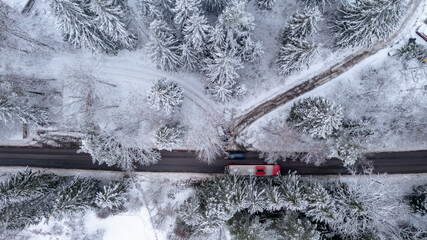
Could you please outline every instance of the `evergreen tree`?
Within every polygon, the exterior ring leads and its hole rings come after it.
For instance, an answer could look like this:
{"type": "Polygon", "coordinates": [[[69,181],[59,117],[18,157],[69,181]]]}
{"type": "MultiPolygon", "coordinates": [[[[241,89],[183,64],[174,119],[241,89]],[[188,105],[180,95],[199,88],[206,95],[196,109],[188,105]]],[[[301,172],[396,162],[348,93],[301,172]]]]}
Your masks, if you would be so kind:
{"type": "Polygon", "coordinates": [[[161,20],[154,20],[150,25],[151,32],[149,41],[147,45],[148,49],[148,53],[151,59],[156,65],[159,68],[163,70],[176,70],[180,65],[179,58],[180,60],[178,42],[175,38],[174,34],[172,34],[172,30],[170,29],[165,21],[161,20]]]}
{"type": "Polygon", "coordinates": [[[413,212],[420,214],[422,216],[427,215],[427,184],[423,184],[425,185],[420,185],[413,188],[413,192],[408,197],[410,206],[412,207],[413,212]]]}
{"type": "Polygon", "coordinates": [[[98,190],[98,181],[93,180],[89,179],[79,178],[75,178],[66,186],[61,189],[58,193],[58,197],[55,204],[55,214],[59,216],[64,215],[70,214],[83,211],[90,207],[94,205],[95,195],[98,190]]]}
{"type": "Polygon", "coordinates": [[[42,105],[47,99],[40,97],[35,97],[35,94],[31,94],[30,91],[39,91],[39,88],[43,88],[43,95],[51,93],[46,90],[47,86],[42,82],[20,76],[6,75],[2,75],[0,78],[0,123],[6,124],[10,122],[18,121],[23,124],[34,125],[34,126],[47,124],[49,119],[47,109],[42,105]]]}
{"type": "Polygon", "coordinates": [[[204,0],[203,2],[206,8],[211,11],[214,12],[221,12],[228,4],[232,2],[232,0],[204,0]]]}
{"type": "Polygon", "coordinates": [[[19,106],[15,106],[8,102],[8,100],[0,98],[0,122],[7,123],[10,121],[17,120],[23,124],[34,125],[45,125],[48,121],[46,109],[37,107],[19,106]]]}
{"type": "Polygon", "coordinates": [[[197,15],[195,14],[189,17],[186,25],[183,30],[184,38],[186,42],[191,44],[194,50],[198,52],[203,52],[203,50],[207,48],[206,47],[208,43],[208,35],[210,31],[211,33],[211,26],[208,26],[206,17],[202,15],[197,15]]]}
{"type": "Polygon", "coordinates": [[[398,52],[398,56],[402,61],[403,65],[406,67],[408,66],[408,62],[412,60],[413,59],[417,60],[420,64],[422,64],[427,55],[427,48],[422,45],[418,44],[414,42],[415,43],[410,43],[401,47],[398,52]]]}
{"type": "Polygon", "coordinates": [[[165,111],[168,115],[178,110],[181,106],[184,98],[182,89],[177,83],[169,81],[165,78],[158,78],[157,80],[149,90],[147,93],[148,102],[151,104],[151,108],[157,110],[161,110],[165,111]]]}
{"type": "Polygon", "coordinates": [[[0,183],[0,208],[9,204],[13,204],[22,202],[38,198],[49,192],[51,189],[56,187],[59,183],[58,179],[54,176],[50,174],[43,174],[39,171],[32,171],[31,169],[27,169],[24,171],[18,172],[0,183]]]}
{"type": "Polygon", "coordinates": [[[262,8],[269,9],[271,9],[274,4],[276,0],[257,0],[258,2],[258,6],[262,8]]]}
{"type": "Polygon", "coordinates": [[[293,41],[288,43],[281,47],[279,51],[277,60],[276,61],[279,66],[281,74],[288,75],[294,72],[299,71],[304,67],[308,66],[317,51],[317,46],[305,40],[301,40],[297,41],[293,41]]]}
{"type": "Polygon", "coordinates": [[[199,8],[200,4],[200,0],[176,0],[175,5],[175,7],[171,10],[175,13],[174,19],[174,23],[181,29],[188,24],[188,21],[191,16],[196,15],[200,12],[199,8]]]}
{"type": "Polygon", "coordinates": [[[126,24],[122,21],[125,17],[125,13],[118,1],[114,0],[90,0],[89,4],[90,9],[95,15],[94,21],[99,30],[104,33],[105,37],[108,37],[109,40],[113,42],[116,49],[128,48],[126,49],[134,49],[136,44],[136,37],[127,29],[126,24]]]}
{"type": "Polygon", "coordinates": [[[281,234],[284,239],[289,240],[316,240],[316,239],[320,240],[320,232],[316,231],[316,226],[312,224],[306,219],[298,218],[298,214],[294,212],[288,212],[282,220],[276,223],[278,226],[277,228],[281,229],[281,234]]]}
{"type": "Polygon", "coordinates": [[[343,115],[341,107],[336,105],[332,102],[324,98],[320,97],[316,97],[314,98],[306,98],[299,101],[294,104],[291,109],[287,122],[292,126],[298,129],[304,133],[309,134],[313,137],[318,138],[325,138],[331,135],[342,127],[343,115]]]}
{"type": "Polygon", "coordinates": [[[228,51],[229,52],[218,51],[213,54],[213,59],[209,59],[207,62],[206,72],[208,77],[211,82],[219,84],[227,84],[232,86],[237,82],[235,81],[239,76],[237,70],[243,67],[241,63],[239,58],[235,56],[234,52],[228,51]]]}
{"type": "Polygon", "coordinates": [[[245,239],[246,240],[257,240],[261,239],[265,240],[269,240],[280,239],[275,230],[271,229],[272,221],[270,220],[265,221],[261,221],[259,216],[255,216],[253,217],[248,214],[238,214],[238,217],[235,217],[232,221],[229,228],[232,238],[232,239],[239,240],[245,239]]]}
{"type": "Polygon", "coordinates": [[[116,209],[122,207],[124,203],[125,203],[127,199],[126,198],[127,187],[124,183],[116,181],[112,181],[107,185],[103,186],[102,191],[96,193],[96,197],[94,201],[96,205],[97,206],[101,208],[116,209]]]}
{"type": "Polygon", "coordinates": [[[371,46],[374,40],[383,40],[388,37],[397,26],[406,9],[404,0],[360,0],[353,3],[348,2],[344,4],[338,11],[334,25],[335,36],[337,45],[342,47],[353,46],[371,46]]]}
{"type": "Polygon", "coordinates": [[[218,36],[213,36],[214,42],[217,42],[221,45],[217,45],[214,47],[224,50],[233,52],[237,55],[242,57],[253,51],[247,49],[243,50],[246,45],[246,47],[250,46],[254,47],[255,46],[252,42],[251,37],[255,26],[254,21],[253,15],[245,11],[245,3],[236,1],[231,4],[225,8],[221,15],[218,17],[218,21],[217,25],[221,28],[224,33],[218,32],[218,30],[215,30],[215,34],[221,34],[218,36]],[[221,43],[222,34],[224,34],[224,43],[221,43]]]}
{"type": "Polygon", "coordinates": [[[177,123],[172,123],[174,124],[169,124],[158,129],[155,134],[155,143],[158,149],[161,150],[166,149],[164,150],[172,151],[172,149],[180,146],[184,141],[183,136],[184,138],[184,128],[181,124],[177,123]]]}
{"type": "Polygon", "coordinates": [[[326,6],[330,5],[331,4],[330,0],[300,0],[305,3],[307,7],[318,7],[322,10],[324,10],[326,6]]]}
{"type": "Polygon", "coordinates": [[[298,39],[305,39],[313,34],[317,33],[318,29],[317,23],[322,17],[320,12],[317,7],[306,7],[300,12],[298,11],[292,15],[286,32],[284,33],[288,36],[282,36],[286,39],[293,41],[298,41],[298,39]]]}
{"type": "Polygon", "coordinates": [[[195,50],[191,45],[187,43],[182,43],[179,48],[180,52],[180,62],[182,67],[189,70],[194,70],[198,68],[200,64],[200,58],[198,52],[198,50],[195,50]]]}
{"type": "Polygon", "coordinates": [[[138,163],[144,165],[156,164],[160,158],[160,154],[150,149],[141,143],[135,144],[130,144],[118,141],[109,134],[102,132],[97,133],[95,132],[90,132],[86,134],[82,140],[81,152],[89,153],[92,157],[94,163],[98,161],[99,165],[104,163],[110,166],[116,165],[123,170],[130,171],[134,169],[134,163],[138,163]]]}
{"type": "Polygon", "coordinates": [[[96,52],[100,50],[107,52],[114,52],[112,43],[103,37],[100,31],[97,30],[93,20],[85,11],[88,7],[87,2],[74,0],[51,0],[50,3],[53,14],[57,17],[56,23],[57,27],[62,30],[64,36],[64,40],[71,43],[73,46],[81,48],[86,48],[96,52]]]}
{"type": "Polygon", "coordinates": [[[211,90],[211,94],[214,96],[216,100],[223,102],[229,101],[231,99],[233,92],[233,85],[227,82],[220,82],[216,83],[215,81],[211,90]]]}

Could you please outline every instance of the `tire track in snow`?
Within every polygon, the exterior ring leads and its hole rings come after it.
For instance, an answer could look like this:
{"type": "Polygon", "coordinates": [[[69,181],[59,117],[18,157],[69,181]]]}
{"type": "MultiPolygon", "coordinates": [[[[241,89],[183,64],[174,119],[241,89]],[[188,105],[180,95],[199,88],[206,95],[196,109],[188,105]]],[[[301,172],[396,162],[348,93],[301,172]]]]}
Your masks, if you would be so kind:
{"type": "MultiPolygon", "coordinates": [[[[149,68],[142,66],[128,67],[113,65],[111,63],[107,63],[107,64],[100,66],[103,73],[107,75],[118,76],[122,77],[123,81],[143,82],[151,84],[156,77],[164,77],[168,79],[172,80],[178,83],[183,87],[184,91],[184,95],[192,101],[197,105],[203,110],[209,112],[213,111],[218,112],[217,106],[210,102],[208,98],[199,94],[194,88],[184,81],[180,79],[176,76],[163,72],[155,70],[150,70],[149,68]],[[203,106],[199,103],[203,103],[203,106]]],[[[128,63],[125,61],[121,61],[121,64],[128,63]]]]}

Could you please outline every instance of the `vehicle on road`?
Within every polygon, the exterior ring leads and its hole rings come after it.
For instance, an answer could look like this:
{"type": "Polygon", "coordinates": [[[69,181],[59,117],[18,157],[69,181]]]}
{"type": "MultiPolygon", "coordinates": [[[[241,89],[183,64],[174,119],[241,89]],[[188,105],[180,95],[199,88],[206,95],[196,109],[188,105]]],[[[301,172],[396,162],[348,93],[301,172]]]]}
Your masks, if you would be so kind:
{"type": "Polygon", "coordinates": [[[245,153],[243,152],[225,152],[224,160],[225,159],[244,159],[245,157],[245,153]]]}
{"type": "Polygon", "coordinates": [[[226,171],[231,175],[235,175],[239,174],[241,175],[260,176],[276,176],[280,175],[280,165],[228,165],[226,171]]]}

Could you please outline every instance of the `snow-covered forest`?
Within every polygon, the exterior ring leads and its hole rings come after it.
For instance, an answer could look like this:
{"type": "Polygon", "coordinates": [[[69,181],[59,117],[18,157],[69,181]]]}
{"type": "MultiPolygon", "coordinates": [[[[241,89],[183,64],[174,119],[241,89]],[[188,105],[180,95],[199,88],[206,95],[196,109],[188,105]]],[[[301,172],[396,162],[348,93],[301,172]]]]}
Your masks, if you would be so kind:
{"type": "Polygon", "coordinates": [[[2,0],[0,4],[0,146],[65,147],[91,155],[95,164],[119,167],[124,173],[105,174],[112,177],[75,177],[73,173],[59,175],[37,170],[27,170],[4,177],[0,185],[0,235],[20,239],[37,232],[67,232],[67,239],[102,239],[105,232],[91,229],[85,236],[83,228],[74,234],[72,229],[89,219],[119,219],[125,216],[145,216],[143,225],[151,226],[147,239],[323,239],[426,239],[426,183],[424,174],[415,184],[395,188],[384,179],[397,183],[397,179],[372,175],[372,165],[366,158],[367,154],[380,151],[421,150],[427,147],[427,42],[414,32],[427,24],[427,4],[420,0],[96,0],[35,0],[26,5],[24,0],[2,0]],[[291,173],[275,178],[259,179],[224,175],[181,181],[144,177],[143,181],[133,171],[137,165],[156,165],[166,151],[193,151],[201,162],[211,164],[224,157],[224,151],[243,150],[256,152],[268,164],[292,160],[319,166],[331,158],[338,158],[353,176],[346,178],[308,178],[291,173]],[[282,93],[292,94],[289,100],[267,111],[265,106],[282,93]],[[355,165],[362,166],[364,176],[358,176],[355,165]],[[252,119],[243,118],[253,110],[257,110],[252,119]],[[157,179],[163,182],[155,189],[157,179]]]}
{"type": "Polygon", "coordinates": [[[220,175],[207,177],[200,174],[162,175],[146,173],[134,173],[129,176],[122,173],[83,171],[79,171],[70,176],[70,172],[59,170],[44,171],[27,169],[4,168],[0,184],[0,236],[6,239],[77,239],[113,239],[119,237],[129,239],[315,239],[425,239],[427,233],[426,224],[426,174],[387,176],[388,175],[333,177],[302,177],[293,173],[275,178],[258,178],[239,176],[220,175]]]}

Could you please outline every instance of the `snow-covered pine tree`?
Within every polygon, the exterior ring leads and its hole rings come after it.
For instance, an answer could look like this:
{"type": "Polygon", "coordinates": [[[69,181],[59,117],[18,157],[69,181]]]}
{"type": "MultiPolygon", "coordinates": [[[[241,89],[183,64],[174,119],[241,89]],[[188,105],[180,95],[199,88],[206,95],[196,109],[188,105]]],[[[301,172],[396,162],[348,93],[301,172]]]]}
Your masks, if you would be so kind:
{"type": "Polygon", "coordinates": [[[213,59],[207,59],[207,65],[205,69],[209,80],[213,83],[213,88],[211,91],[217,100],[222,101],[228,101],[233,94],[233,89],[236,84],[236,79],[239,78],[239,73],[238,75],[237,70],[243,67],[240,62],[240,58],[235,56],[234,52],[229,51],[227,52],[218,51],[213,54],[213,59]]]}
{"type": "Polygon", "coordinates": [[[147,97],[148,101],[153,109],[158,110],[162,110],[168,115],[178,110],[181,106],[184,98],[183,93],[183,89],[177,83],[170,81],[165,78],[158,78],[151,88],[147,91],[147,97]]]}
{"type": "Polygon", "coordinates": [[[166,149],[164,150],[172,151],[172,149],[180,146],[184,141],[183,136],[184,138],[184,128],[181,124],[177,123],[171,123],[173,124],[168,124],[158,129],[155,134],[155,143],[158,149],[161,150],[166,149]]]}
{"type": "Polygon", "coordinates": [[[414,213],[421,214],[419,215],[423,216],[427,215],[427,184],[423,184],[425,185],[414,186],[413,188],[413,192],[408,196],[409,203],[414,213]]]}
{"type": "Polygon", "coordinates": [[[298,218],[298,213],[294,212],[287,212],[284,218],[280,221],[276,222],[277,226],[280,230],[281,235],[286,239],[293,240],[320,240],[321,238],[320,232],[316,231],[316,226],[312,224],[308,219],[302,218],[298,218]]]}
{"type": "Polygon", "coordinates": [[[239,58],[235,56],[235,53],[231,51],[218,51],[213,53],[213,59],[207,60],[207,65],[206,69],[207,75],[210,81],[214,83],[220,84],[227,84],[232,86],[237,82],[235,81],[239,76],[237,70],[243,67],[239,58]]]}
{"type": "Polygon", "coordinates": [[[233,1],[234,0],[204,0],[203,3],[207,9],[213,12],[221,12],[227,5],[233,1]]]}
{"type": "Polygon", "coordinates": [[[126,184],[122,182],[117,181],[113,181],[108,184],[104,186],[103,185],[102,191],[96,193],[96,197],[94,201],[97,207],[111,209],[116,209],[122,207],[125,202],[126,202],[127,198],[126,196],[127,188],[126,184]]]}
{"type": "Polygon", "coordinates": [[[128,171],[132,171],[134,168],[134,163],[138,163],[142,165],[148,165],[157,163],[160,159],[160,154],[157,152],[140,143],[136,144],[127,144],[123,142],[119,142],[109,134],[104,132],[95,133],[97,132],[88,132],[82,140],[81,152],[89,153],[92,157],[94,163],[97,162],[101,164],[105,163],[110,166],[116,165],[123,170],[128,171]]]}
{"type": "Polygon", "coordinates": [[[107,37],[111,41],[113,42],[113,46],[116,50],[124,48],[129,49],[134,49],[136,44],[136,37],[128,30],[126,25],[123,21],[125,18],[125,13],[118,1],[114,0],[90,0],[89,5],[90,11],[95,13],[94,22],[99,30],[103,33],[103,37],[107,37]]]}
{"type": "Polygon", "coordinates": [[[305,3],[307,7],[319,7],[322,11],[326,8],[325,7],[331,4],[330,0],[299,0],[305,3]]]}
{"type": "Polygon", "coordinates": [[[0,208],[4,207],[5,205],[14,204],[21,202],[26,201],[37,198],[42,196],[56,187],[59,183],[58,178],[51,174],[43,174],[39,171],[34,171],[28,168],[24,170],[26,171],[21,171],[13,175],[0,183],[0,208]]]}
{"type": "Polygon", "coordinates": [[[233,239],[258,240],[262,239],[265,240],[280,239],[280,238],[274,229],[271,229],[272,221],[270,220],[265,220],[261,221],[259,216],[252,216],[248,214],[238,214],[238,216],[233,219],[229,227],[230,233],[233,239]]]}
{"type": "Polygon", "coordinates": [[[37,107],[19,106],[13,105],[6,100],[0,97],[0,122],[7,123],[7,122],[16,120],[24,124],[33,125],[41,125],[46,124],[48,121],[47,115],[48,116],[46,109],[41,108],[37,107]]]}
{"type": "Polygon", "coordinates": [[[189,70],[193,70],[197,69],[200,65],[201,64],[199,55],[197,50],[196,50],[188,43],[184,43],[179,46],[180,54],[180,63],[182,68],[189,70]]]}
{"type": "Polygon", "coordinates": [[[237,55],[242,57],[249,51],[243,52],[244,45],[248,46],[252,40],[250,39],[253,32],[255,26],[254,19],[253,15],[245,11],[245,2],[241,1],[235,1],[226,7],[222,13],[218,18],[218,25],[223,29],[225,38],[225,49],[220,46],[214,46],[220,49],[227,51],[232,51],[237,55]]]}
{"type": "Polygon", "coordinates": [[[161,20],[154,20],[150,25],[151,34],[150,35],[150,39],[147,45],[148,49],[148,54],[157,67],[163,70],[176,70],[180,65],[179,59],[180,61],[178,42],[175,37],[168,25],[165,21],[161,20]]]}
{"type": "Polygon", "coordinates": [[[187,25],[188,21],[191,16],[196,15],[200,12],[199,8],[201,3],[200,4],[200,0],[176,0],[175,5],[175,6],[172,10],[175,15],[174,18],[174,23],[181,29],[182,29],[187,25]]]}
{"type": "Polygon", "coordinates": [[[341,107],[326,99],[322,97],[311,97],[297,101],[292,107],[289,115],[287,121],[290,125],[298,129],[304,133],[309,134],[315,138],[325,138],[331,135],[342,127],[343,115],[341,107]]]}
{"type": "Polygon", "coordinates": [[[271,9],[274,4],[276,0],[257,0],[258,2],[258,6],[262,8],[269,9],[271,9]]]}
{"type": "Polygon", "coordinates": [[[360,160],[363,156],[363,148],[360,143],[359,143],[347,135],[348,136],[339,136],[336,140],[336,142],[334,148],[336,153],[334,155],[338,158],[342,160],[345,167],[350,167],[354,165],[359,158],[360,160]]]}
{"type": "Polygon", "coordinates": [[[38,81],[20,76],[12,76],[4,75],[0,77],[0,124],[6,124],[8,122],[18,121],[23,124],[34,125],[42,125],[48,123],[48,113],[46,108],[42,107],[42,103],[45,103],[45,99],[34,97],[38,95],[28,93],[31,91],[38,91],[38,86],[48,88],[38,81]],[[40,102],[39,105],[35,103],[40,102]]]}
{"type": "Polygon", "coordinates": [[[223,28],[217,24],[217,25],[212,28],[212,30],[209,35],[209,43],[210,43],[209,47],[211,51],[214,51],[216,49],[226,49],[227,44],[226,40],[226,36],[225,32],[223,28]]]}
{"type": "Polygon", "coordinates": [[[221,102],[225,102],[230,100],[233,94],[233,86],[231,83],[227,82],[214,82],[211,90],[211,94],[215,97],[215,99],[221,102]]]}
{"type": "Polygon", "coordinates": [[[334,22],[334,30],[337,45],[343,47],[352,46],[350,47],[361,46],[371,46],[374,40],[383,40],[388,37],[397,26],[407,7],[405,7],[405,0],[361,0],[353,2],[346,2],[342,7],[338,8],[337,16],[334,22]]]}
{"type": "Polygon", "coordinates": [[[152,20],[159,19],[163,19],[163,14],[157,3],[157,0],[138,0],[137,3],[137,7],[142,17],[145,21],[148,26],[152,20]]]}
{"type": "Polygon", "coordinates": [[[83,211],[88,208],[93,207],[96,194],[99,188],[98,181],[92,179],[78,178],[74,178],[68,185],[64,187],[58,192],[58,196],[55,203],[54,214],[58,216],[61,216],[83,211]]]}
{"type": "Polygon", "coordinates": [[[318,48],[318,46],[306,40],[301,39],[296,41],[292,41],[286,44],[280,48],[276,61],[279,66],[281,74],[288,75],[294,72],[300,71],[302,68],[307,67],[316,53],[318,48]]]}
{"type": "Polygon", "coordinates": [[[321,13],[317,7],[305,7],[302,11],[298,11],[293,14],[290,21],[289,20],[289,25],[286,32],[289,36],[283,36],[292,41],[298,41],[298,39],[305,39],[313,34],[317,33],[318,29],[317,22],[321,20],[322,16],[321,13]]]}
{"type": "Polygon", "coordinates": [[[206,17],[202,15],[194,14],[193,15],[189,17],[183,30],[184,38],[186,42],[191,44],[194,50],[198,52],[203,52],[206,48],[208,44],[209,36],[208,34],[212,31],[212,26],[208,25],[206,17]]]}
{"type": "Polygon", "coordinates": [[[74,46],[80,48],[86,48],[96,52],[100,50],[106,52],[115,52],[114,47],[110,41],[102,36],[102,33],[97,28],[93,20],[93,17],[87,14],[88,6],[88,2],[84,1],[70,0],[50,0],[50,4],[52,11],[56,18],[56,26],[63,31],[64,40],[71,43],[74,46]]]}

